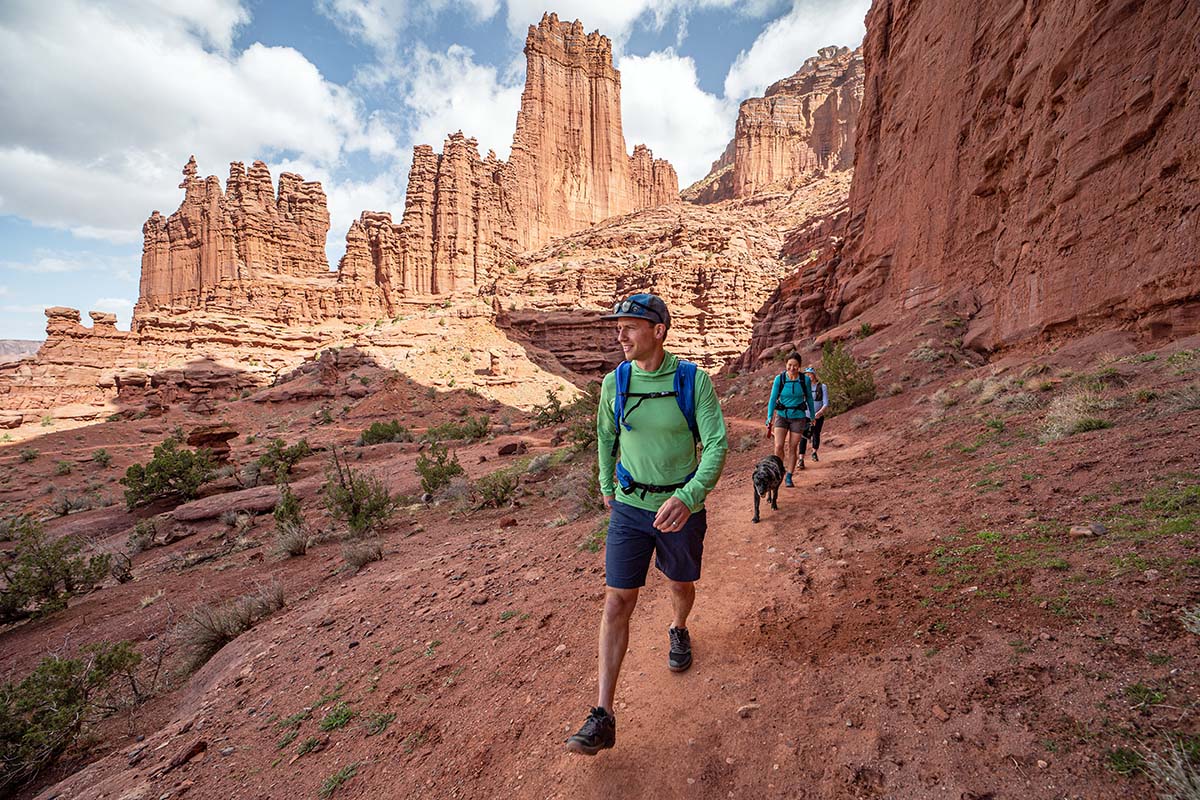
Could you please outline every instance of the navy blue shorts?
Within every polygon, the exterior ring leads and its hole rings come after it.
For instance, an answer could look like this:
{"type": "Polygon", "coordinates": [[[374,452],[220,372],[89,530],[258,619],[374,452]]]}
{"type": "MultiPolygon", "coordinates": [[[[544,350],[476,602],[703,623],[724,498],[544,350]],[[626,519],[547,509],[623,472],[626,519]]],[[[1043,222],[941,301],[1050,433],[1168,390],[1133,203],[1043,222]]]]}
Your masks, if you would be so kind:
{"type": "Polygon", "coordinates": [[[606,542],[606,584],[612,588],[628,589],[644,587],[652,555],[655,555],[655,565],[668,579],[681,582],[697,581],[700,577],[704,538],[707,526],[705,510],[693,513],[679,532],[663,533],[652,527],[657,513],[641,509],[613,500],[606,542]]]}

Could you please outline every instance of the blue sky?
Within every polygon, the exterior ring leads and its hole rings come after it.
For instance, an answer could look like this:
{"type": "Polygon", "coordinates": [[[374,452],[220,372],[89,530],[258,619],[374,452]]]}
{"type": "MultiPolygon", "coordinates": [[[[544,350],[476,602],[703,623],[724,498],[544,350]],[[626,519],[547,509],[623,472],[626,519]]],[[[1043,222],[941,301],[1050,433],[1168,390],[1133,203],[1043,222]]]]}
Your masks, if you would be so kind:
{"type": "Polygon", "coordinates": [[[193,153],[203,174],[227,175],[229,161],[265,160],[275,176],[285,169],[322,182],[330,201],[331,227],[327,252],[333,265],[343,251],[345,229],[362,209],[389,210],[399,219],[413,144],[428,143],[439,149],[444,136],[458,129],[507,158],[524,78],[523,43],[526,29],[547,9],[609,35],[622,77],[622,114],[627,148],[643,142],[676,166],[682,187],[703,176],[731,137],[738,103],[793,72],[821,45],[858,45],[869,0],[612,0],[603,3],[518,0],[70,0],[6,0],[0,4],[0,338],[43,339],[47,305],[116,312],[124,329],[138,294],[142,224],[153,209],[171,214],[181,201],[180,170],[193,153]]]}

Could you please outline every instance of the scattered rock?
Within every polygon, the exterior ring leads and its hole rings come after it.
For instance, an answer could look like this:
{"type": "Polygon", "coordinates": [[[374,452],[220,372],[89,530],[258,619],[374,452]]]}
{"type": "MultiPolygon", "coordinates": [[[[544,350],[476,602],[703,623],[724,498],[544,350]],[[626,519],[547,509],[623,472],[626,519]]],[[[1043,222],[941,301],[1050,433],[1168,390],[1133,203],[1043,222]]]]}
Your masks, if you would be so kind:
{"type": "Polygon", "coordinates": [[[932,715],[942,722],[947,722],[952,716],[938,704],[934,704],[931,709],[932,715]]]}
{"type": "Polygon", "coordinates": [[[472,605],[483,605],[487,603],[489,599],[487,595],[482,593],[473,597],[470,601],[472,605]]]}
{"type": "Polygon", "coordinates": [[[527,452],[529,446],[523,441],[511,442],[501,446],[498,450],[498,456],[504,456],[519,455],[527,452]]]}
{"type": "Polygon", "coordinates": [[[737,708],[737,715],[742,718],[750,718],[754,712],[760,708],[760,704],[756,703],[748,703],[737,708]]]}
{"type": "Polygon", "coordinates": [[[1074,525],[1069,529],[1068,535],[1070,539],[1092,538],[1103,535],[1107,532],[1107,528],[1103,524],[1096,522],[1091,523],[1074,525]]]}
{"type": "Polygon", "coordinates": [[[207,741],[203,739],[197,739],[181,750],[172,758],[166,770],[168,772],[183,765],[204,753],[207,749],[207,741]]]}
{"type": "Polygon", "coordinates": [[[499,528],[505,528],[514,527],[518,525],[518,520],[514,517],[507,517],[499,520],[499,528]]]}

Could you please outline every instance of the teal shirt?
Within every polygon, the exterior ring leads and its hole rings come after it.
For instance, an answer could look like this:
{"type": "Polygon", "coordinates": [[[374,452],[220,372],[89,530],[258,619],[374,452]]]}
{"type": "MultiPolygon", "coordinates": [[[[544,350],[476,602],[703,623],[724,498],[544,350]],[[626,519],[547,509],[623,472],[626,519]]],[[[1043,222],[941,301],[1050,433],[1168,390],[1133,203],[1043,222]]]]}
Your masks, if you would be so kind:
{"type": "MultiPolygon", "coordinates": [[[[715,486],[723,468],[728,448],[724,419],[710,376],[697,368],[694,390],[697,425],[703,447],[702,457],[698,460],[694,438],[674,397],[646,399],[626,417],[632,430],[622,428],[619,439],[619,459],[635,480],[646,484],[669,485],[683,481],[693,470],[696,474],[682,487],[673,492],[649,493],[643,498],[640,491],[626,494],[615,485],[615,459],[611,453],[616,433],[614,410],[616,391],[615,371],[606,375],[602,385],[597,415],[597,431],[600,488],[603,495],[614,496],[627,505],[656,512],[667,499],[676,496],[693,512],[701,510],[707,495],[715,486]]],[[[645,372],[634,362],[631,367],[629,392],[672,391],[678,358],[668,352],[660,368],[653,372],[645,372]]],[[[627,411],[637,398],[626,404],[627,411]]]]}
{"type": "Polygon", "coordinates": [[[785,419],[815,419],[815,406],[811,394],[811,384],[806,374],[802,373],[799,378],[794,381],[786,379],[786,372],[774,378],[768,406],[767,422],[770,423],[774,418],[777,405],[786,405],[786,409],[778,409],[780,415],[785,419]]]}

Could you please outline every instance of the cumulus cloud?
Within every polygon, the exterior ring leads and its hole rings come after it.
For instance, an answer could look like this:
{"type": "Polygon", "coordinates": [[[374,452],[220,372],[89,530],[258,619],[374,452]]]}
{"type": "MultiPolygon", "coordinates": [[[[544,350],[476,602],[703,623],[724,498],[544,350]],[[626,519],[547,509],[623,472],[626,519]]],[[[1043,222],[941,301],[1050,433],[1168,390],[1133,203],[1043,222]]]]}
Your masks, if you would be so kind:
{"type": "Polygon", "coordinates": [[[865,33],[864,19],[871,0],[796,0],[790,12],[769,24],[748,50],[741,52],[727,73],[724,85],[725,97],[737,102],[748,97],[761,96],[768,84],[795,73],[806,59],[816,54],[819,48],[831,45],[858,47],[865,33]]]}
{"type": "Polygon", "coordinates": [[[636,23],[644,21],[655,31],[661,31],[674,14],[684,17],[691,11],[709,8],[719,8],[754,17],[764,15],[776,0],[655,0],[620,0],[598,3],[593,0],[559,0],[548,10],[544,0],[507,0],[506,20],[510,33],[517,37],[523,37],[529,25],[536,25],[545,11],[553,9],[563,21],[580,20],[587,31],[599,30],[613,41],[615,50],[620,51],[636,23]]]}
{"type": "Polygon", "coordinates": [[[366,116],[361,103],[348,89],[326,80],[315,66],[295,49],[254,44],[237,53],[227,52],[237,27],[249,17],[233,0],[156,3],[119,0],[104,5],[72,0],[50,3],[16,0],[0,9],[0,74],[20,77],[0,85],[0,213],[19,215],[38,224],[68,229],[78,235],[125,242],[139,241],[141,224],[152,209],[171,211],[178,202],[178,172],[191,152],[216,173],[229,160],[249,160],[274,153],[294,153],[320,164],[333,165],[353,149],[385,157],[399,149],[382,118],[366,116]]]}
{"type": "Polygon", "coordinates": [[[342,31],[384,54],[394,53],[405,28],[420,21],[426,21],[447,9],[466,11],[473,20],[479,22],[492,18],[499,9],[500,0],[317,0],[316,9],[336,24],[342,31]]]}
{"type": "Polygon", "coordinates": [[[699,86],[694,60],[669,49],[644,56],[626,56],[618,62],[622,75],[622,114],[625,137],[630,150],[636,143],[645,143],[653,150],[656,157],[668,159],[677,170],[682,188],[703,177],[732,136],[737,106],[702,90],[699,86]]]}
{"type": "Polygon", "coordinates": [[[43,275],[70,273],[86,273],[123,280],[134,280],[130,267],[130,260],[125,256],[103,255],[83,250],[56,250],[41,248],[33,252],[31,258],[22,261],[0,260],[0,271],[12,271],[43,275]]]}
{"type": "Polygon", "coordinates": [[[482,154],[492,148],[501,159],[508,157],[523,85],[506,82],[493,66],[477,64],[470,49],[453,44],[443,54],[418,46],[410,64],[411,74],[402,100],[412,114],[412,140],[416,143],[429,143],[439,150],[447,134],[460,130],[479,141],[482,154]]]}

